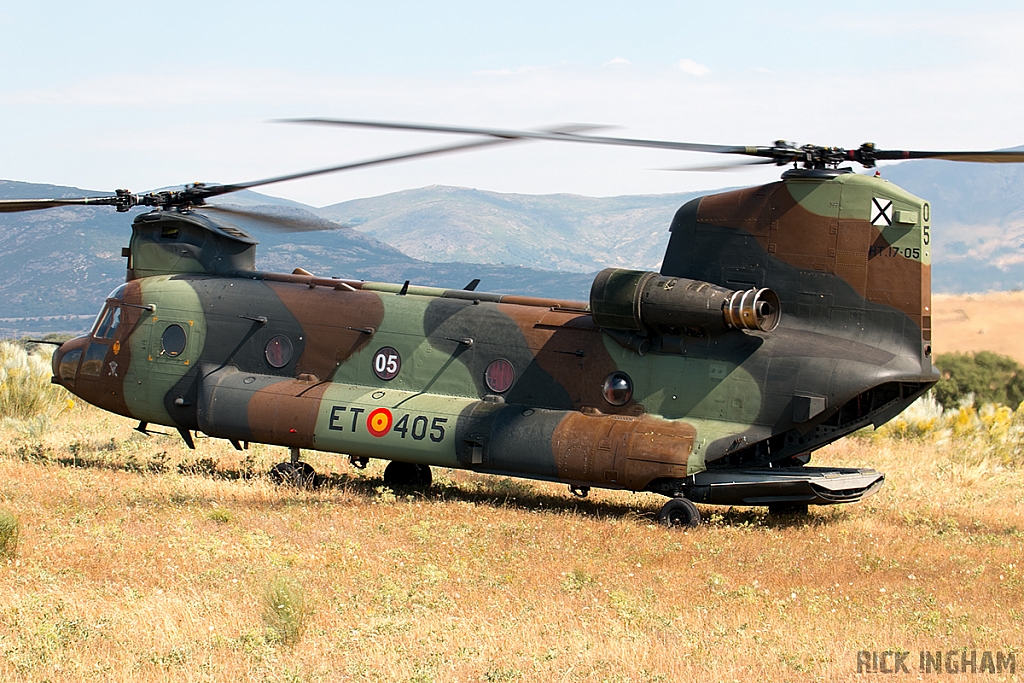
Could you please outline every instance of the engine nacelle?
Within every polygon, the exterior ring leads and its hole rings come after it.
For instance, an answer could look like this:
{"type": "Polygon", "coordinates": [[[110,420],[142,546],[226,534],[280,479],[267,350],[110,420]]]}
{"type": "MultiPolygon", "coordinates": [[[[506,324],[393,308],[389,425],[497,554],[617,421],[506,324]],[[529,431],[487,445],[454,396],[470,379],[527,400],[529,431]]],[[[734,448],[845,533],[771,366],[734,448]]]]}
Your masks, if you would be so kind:
{"type": "Polygon", "coordinates": [[[653,272],[608,268],[599,273],[592,284],[590,306],[595,322],[601,327],[615,330],[644,331],[666,334],[719,334],[731,329],[773,331],[781,319],[781,304],[778,296],[768,288],[734,291],[707,282],[663,275],[653,272]]]}

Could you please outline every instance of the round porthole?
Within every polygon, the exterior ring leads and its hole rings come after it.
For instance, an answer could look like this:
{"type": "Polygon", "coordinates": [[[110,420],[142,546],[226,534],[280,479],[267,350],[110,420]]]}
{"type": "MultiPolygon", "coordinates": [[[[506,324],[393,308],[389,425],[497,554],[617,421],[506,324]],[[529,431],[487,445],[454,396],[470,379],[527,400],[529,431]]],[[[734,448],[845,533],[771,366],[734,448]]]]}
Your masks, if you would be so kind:
{"type": "Polygon", "coordinates": [[[293,353],[293,346],[290,340],[285,335],[276,335],[267,344],[265,348],[265,358],[270,365],[275,368],[281,368],[288,364],[292,357],[293,353]]]}
{"type": "Polygon", "coordinates": [[[629,402],[632,396],[633,389],[631,380],[626,373],[617,371],[610,374],[603,383],[602,391],[604,399],[610,404],[616,406],[622,406],[629,402]]]}
{"type": "Polygon", "coordinates": [[[503,393],[509,389],[514,381],[515,373],[512,364],[506,359],[499,358],[491,362],[487,367],[485,373],[485,382],[488,388],[493,392],[499,394],[503,393]]]}
{"type": "Polygon", "coordinates": [[[163,333],[161,340],[162,353],[172,357],[178,356],[185,350],[186,344],[186,333],[180,325],[174,324],[167,327],[163,333]]]}

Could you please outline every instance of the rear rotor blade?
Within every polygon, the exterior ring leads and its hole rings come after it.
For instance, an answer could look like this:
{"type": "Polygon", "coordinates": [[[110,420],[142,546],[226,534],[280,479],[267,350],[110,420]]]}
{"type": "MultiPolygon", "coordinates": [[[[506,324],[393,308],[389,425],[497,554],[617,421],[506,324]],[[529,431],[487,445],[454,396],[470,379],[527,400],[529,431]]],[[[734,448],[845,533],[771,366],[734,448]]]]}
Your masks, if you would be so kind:
{"type": "Polygon", "coordinates": [[[842,162],[855,161],[871,168],[877,160],[936,159],[965,162],[998,163],[1024,163],[1024,151],[899,151],[877,150],[869,143],[856,150],[808,145],[800,147],[780,141],[773,146],[734,146],[655,140],[582,135],[572,130],[541,130],[537,131],[346,119],[322,118],[284,119],[284,122],[431,132],[477,135],[509,140],[524,139],[571,142],[751,156],[767,159],[779,165],[794,163],[810,167],[838,166],[842,162]]]}
{"type": "Polygon", "coordinates": [[[480,135],[509,140],[525,139],[572,142],[666,149],[687,151],[764,156],[760,152],[769,148],[718,145],[652,140],[582,135],[574,132],[517,130],[463,127],[454,126],[327,118],[282,119],[283,122],[360,127],[480,135]]]}
{"type": "Polygon", "coordinates": [[[696,166],[676,167],[660,169],[658,170],[672,171],[695,172],[720,172],[737,171],[745,169],[751,166],[768,165],[774,165],[778,162],[772,159],[756,159],[754,160],[743,160],[730,163],[696,166]]]}
{"type": "Polygon", "coordinates": [[[993,151],[897,151],[877,150],[874,157],[879,160],[935,159],[963,162],[986,163],[1019,163],[1024,162],[1024,151],[1001,150],[993,151]]]}

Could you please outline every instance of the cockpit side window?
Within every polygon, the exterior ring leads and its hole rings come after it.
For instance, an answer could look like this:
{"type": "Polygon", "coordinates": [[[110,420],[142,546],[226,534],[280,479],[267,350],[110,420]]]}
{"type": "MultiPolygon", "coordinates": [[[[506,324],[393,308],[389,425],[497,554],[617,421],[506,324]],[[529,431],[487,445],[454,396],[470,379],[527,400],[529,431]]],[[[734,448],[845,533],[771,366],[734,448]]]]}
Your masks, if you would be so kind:
{"type": "Polygon", "coordinates": [[[101,326],[97,331],[96,337],[109,339],[114,337],[121,321],[121,307],[111,306],[109,310],[109,315],[105,317],[104,321],[101,326]]]}
{"type": "Polygon", "coordinates": [[[93,335],[95,337],[103,337],[103,330],[109,327],[112,316],[113,315],[111,306],[107,304],[97,317],[95,324],[94,322],[93,335]]]}
{"type": "Polygon", "coordinates": [[[96,338],[113,338],[121,321],[121,309],[116,303],[122,301],[127,284],[122,284],[111,292],[107,298],[107,303],[97,316],[93,326],[93,336],[96,338]]]}

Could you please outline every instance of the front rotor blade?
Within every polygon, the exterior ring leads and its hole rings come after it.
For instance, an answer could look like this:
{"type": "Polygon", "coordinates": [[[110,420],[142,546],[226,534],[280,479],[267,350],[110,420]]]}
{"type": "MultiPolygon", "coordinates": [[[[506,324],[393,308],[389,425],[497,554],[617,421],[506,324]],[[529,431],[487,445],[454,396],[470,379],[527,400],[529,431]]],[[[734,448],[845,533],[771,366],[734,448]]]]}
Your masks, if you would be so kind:
{"type": "Polygon", "coordinates": [[[344,229],[348,227],[321,217],[307,210],[295,207],[267,205],[261,205],[250,207],[226,204],[206,204],[198,208],[202,211],[214,211],[228,214],[240,219],[251,221],[259,227],[276,232],[308,232],[344,229]]]}
{"type": "Polygon", "coordinates": [[[114,196],[103,196],[99,197],[58,198],[46,199],[0,199],[0,213],[31,211],[66,206],[89,205],[117,205],[121,198],[114,196]]]}
{"type": "Polygon", "coordinates": [[[304,119],[285,119],[284,122],[378,128],[477,135],[487,136],[506,140],[525,139],[572,142],[702,152],[759,156],[768,156],[770,148],[719,145],[611,137],[582,135],[571,132],[531,131],[462,127],[426,124],[416,124],[344,119],[314,118],[304,119]]]}
{"type": "MultiPolygon", "coordinates": [[[[284,175],[242,183],[223,185],[198,185],[185,189],[185,195],[199,203],[204,199],[255,187],[297,179],[418,158],[470,150],[506,143],[520,141],[520,138],[500,138],[425,149],[302,172],[284,175]]],[[[567,124],[551,129],[554,134],[579,132],[601,127],[585,124],[567,124]]]]}
{"type": "Polygon", "coordinates": [[[515,141],[506,139],[479,141],[426,149],[339,165],[335,166],[290,174],[248,182],[228,185],[213,185],[201,188],[202,197],[211,197],[260,186],[308,177],[370,166],[402,161],[410,159],[456,152],[485,147],[515,141]]]}
{"type": "Polygon", "coordinates": [[[875,152],[875,157],[880,160],[933,159],[980,163],[1024,163],[1024,151],[965,151],[959,152],[941,151],[937,152],[927,151],[890,151],[880,150],[875,152]]]}

